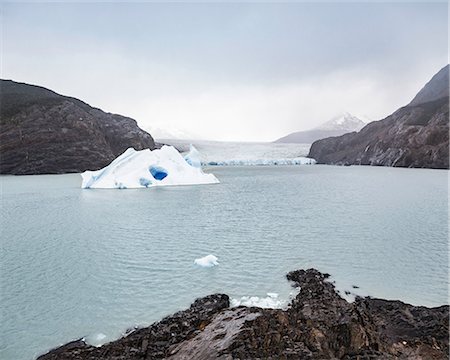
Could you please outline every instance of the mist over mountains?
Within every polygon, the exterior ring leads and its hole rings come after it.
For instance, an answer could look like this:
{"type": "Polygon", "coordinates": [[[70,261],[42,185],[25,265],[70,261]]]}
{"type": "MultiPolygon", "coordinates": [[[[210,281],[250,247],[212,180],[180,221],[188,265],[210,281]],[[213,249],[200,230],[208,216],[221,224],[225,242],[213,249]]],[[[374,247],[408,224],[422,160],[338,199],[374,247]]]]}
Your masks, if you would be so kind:
{"type": "Polygon", "coordinates": [[[319,139],[328,137],[341,135],[349,132],[358,131],[366,124],[363,120],[347,112],[338,115],[319,126],[310,130],[295,132],[276,140],[277,143],[298,143],[309,144],[319,139]]]}
{"type": "Polygon", "coordinates": [[[314,142],[311,147],[309,156],[324,164],[369,165],[402,167],[449,168],[449,65],[446,65],[422,88],[409,104],[399,109],[383,120],[371,122],[357,133],[350,133],[340,136],[327,138],[314,142]]]}
{"type": "MultiPolygon", "coordinates": [[[[61,95],[42,87],[2,79],[0,83],[1,119],[0,144],[0,174],[33,174],[81,172],[90,169],[94,170],[104,167],[129,147],[139,150],[146,148],[152,149],[156,146],[152,136],[140,128],[135,120],[121,115],[107,113],[75,98],[61,95]]],[[[350,164],[416,167],[448,168],[448,81],[449,65],[441,70],[423,87],[409,104],[382,120],[365,124],[363,120],[349,113],[343,113],[311,130],[292,133],[276,141],[278,143],[293,143],[312,144],[309,156],[324,164],[350,164]]]]}

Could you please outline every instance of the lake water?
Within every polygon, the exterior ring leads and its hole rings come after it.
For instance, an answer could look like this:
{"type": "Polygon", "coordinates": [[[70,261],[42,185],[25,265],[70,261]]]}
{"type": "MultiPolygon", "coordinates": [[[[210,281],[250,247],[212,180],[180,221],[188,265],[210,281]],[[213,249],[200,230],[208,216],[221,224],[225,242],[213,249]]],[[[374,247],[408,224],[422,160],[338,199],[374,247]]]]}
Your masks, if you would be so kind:
{"type": "Polygon", "coordinates": [[[1,331],[0,358],[6,360],[31,359],[53,347],[84,336],[94,344],[118,338],[126,329],[135,325],[147,325],[177,310],[185,308],[197,297],[216,292],[226,293],[236,300],[244,296],[266,297],[268,292],[279,294],[279,301],[287,300],[292,289],[284,277],[289,270],[313,267],[331,274],[339,289],[434,307],[448,302],[448,172],[436,170],[305,165],[289,166],[212,167],[207,169],[220,179],[221,184],[129,190],[80,190],[80,175],[1,177],[2,192],[1,255],[1,331]],[[193,263],[194,259],[209,254],[217,255],[220,265],[212,268],[198,268],[193,263]]]}

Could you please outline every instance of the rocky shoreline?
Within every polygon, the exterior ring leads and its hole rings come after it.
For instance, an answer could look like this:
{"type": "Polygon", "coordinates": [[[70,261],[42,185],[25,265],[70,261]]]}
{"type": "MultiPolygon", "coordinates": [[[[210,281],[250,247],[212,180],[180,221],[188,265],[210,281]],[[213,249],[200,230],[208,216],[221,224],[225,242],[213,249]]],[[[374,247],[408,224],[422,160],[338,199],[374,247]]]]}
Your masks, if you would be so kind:
{"type": "Polygon", "coordinates": [[[114,360],[137,359],[345,359],[449,359],[449,305],[432,308],[411,305],[398,301],[359,297],[351,304],[341,297],[331,281],[326,280],[329,276],[314,269],[291,271],[287,277],[300,291],[286,310],[251,307],[230,307],[229,297],[224,294],[215,294],[198,299],[186,310],[175,313],[148,327],[138,329],[117,340],[99,347],[90,346],[81,340],[68,343],[41,356],[37,360],[53,360],[57,359],[78,360],[109,359],[114,360]]]}

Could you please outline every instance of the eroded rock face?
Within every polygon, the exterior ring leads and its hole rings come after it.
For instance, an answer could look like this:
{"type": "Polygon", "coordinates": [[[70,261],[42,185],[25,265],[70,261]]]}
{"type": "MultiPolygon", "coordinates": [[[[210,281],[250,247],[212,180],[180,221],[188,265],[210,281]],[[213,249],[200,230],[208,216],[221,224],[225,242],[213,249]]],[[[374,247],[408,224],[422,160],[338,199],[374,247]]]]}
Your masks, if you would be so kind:
{"type": "Polygon", "coordinates": [[[137,330],[125,337],[98,348],[87,345],[81,341],[72,342],[41,356],[38,360],[75,359],[88,360],[99,359],[165,359],[178,360],[235,359],[373,359],[448,359],[449,346],[448,335],[449,305],[434,308],[418,307],[400,302],[369,298],[357,298],[353,304],[340,297],[333,284],[327,281],[328,275],[313,269],[292,271],[287,276],[300,291],[287,310],[239,307],[230,309],[228,296],[221,294],[212,295],[195,301],[188,310],[179,312],[147,328],[137,330]]]}
{"type": "Polygon", "coordinates": [[[81,172],[88,170],[96,170],[105,166],[129,147],[133,147],[137,150],[156,148],[152,136],[140,129],[135,120],[119,115],[107,113],[92,107],[77,99],[60,95],[42,87],[19,83],[12,81],[0,80],[0,174],[46,174],[81,172]]]}
{"type": "Polygon", "coordinates": [[[449,66],[447,65],[433,77],[417,95],[410,104],[398,110],[383,120],[372,122],[365,126],[361,131],[319,140],[313,143],[308,156],[314,158],[318,163],[342,165],[367,165],[424,168],[449,168],[449,66]]]}

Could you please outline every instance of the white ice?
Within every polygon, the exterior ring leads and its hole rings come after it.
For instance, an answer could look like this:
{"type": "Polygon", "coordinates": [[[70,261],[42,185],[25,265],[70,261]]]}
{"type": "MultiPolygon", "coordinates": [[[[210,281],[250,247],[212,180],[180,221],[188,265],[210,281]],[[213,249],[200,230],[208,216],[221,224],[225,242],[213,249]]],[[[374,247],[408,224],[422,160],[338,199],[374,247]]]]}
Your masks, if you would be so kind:
{"type": "Polygon", "coordinates": [[[196,149],[191,143],[189,152],[184,156],[185,160],[192,166],[198,168],[202,167],[201,166],[201,156],[197,149],[196,149]]]}
{"type": "Polygon", "coordinates": [[[159,186],[178,185],[211,184],[220,182],[213,174],[207,174],[203,172],[200,166],[195,166],[200,163],[198,151],[192,146],[189,159],[185,159],[173,146],[164,146],[160,149],[157,149],[152,151],[148,149],[137,151],[131,147],[104,168],[96,171],[86,171],[81,174],[82,178],[82,188],[114,188],[118,189],[135,188],[143,188],[159,186]]]}
{"type": "Polygon", "coordinates": [[[101,333],[94,333],[96,334],[92,334],[84,339],[85,342],[90,345],[98,347],[102,345],[107,342],[107,337],[105,334],[101,333]]]}
{"type": "MultiPolygon", "coordinates": [[[[317,162],[313,159],[305,157],[309,153],[310,144],[261,143],[222,142],[212,141],[196,141],[194,144],[200,152],[200,160],[202,165],[211,166],[261,166],[265,165],[269,166],[282,165],[312,165],[317,162]]],[[[194,153],[188,148],[192,141],[174,140],[166,140],[171,144],[188,153],[187,157],[191,157],[194,153]]]]}
{"type": "Polygon", "coordinates": [[[242,306],[253,307],[281,309],[286,307],[288,305],[288,301],[279,299],[279,295],[276,293],[267,293],[267,297],[249,296],[244,296],[239,299],[231,299],[231,306],[235,307],[238,306],[242,306]]]}
{"type": "Polygon", "coordinates": [[[211,254],[207,255],[207,256],[200,258],[194,260],[194,264],[195,264],[202,267],[211,267],[219,265],[217,257],[211,254]]]}
{"type": "Polygon", "coordinates": [[[291,158],[269,159],[235,159],[214,161],[203,162],[204,165],[215,166],[254,166],[293,165],[312,165],[316,164],[316,160],[311,158],[301,157],[291,158]]]}

